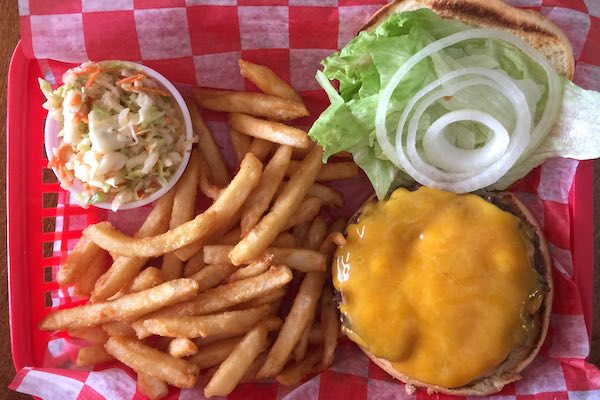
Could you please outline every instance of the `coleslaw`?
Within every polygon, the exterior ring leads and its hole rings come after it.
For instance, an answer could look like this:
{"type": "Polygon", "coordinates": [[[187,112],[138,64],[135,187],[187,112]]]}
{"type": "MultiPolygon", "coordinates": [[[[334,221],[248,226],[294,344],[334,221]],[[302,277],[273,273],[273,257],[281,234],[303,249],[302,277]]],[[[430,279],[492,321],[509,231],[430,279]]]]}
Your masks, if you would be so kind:
{"type": "Polygon", "coordinates": [[[98,63],[90,61],[69,70],[63,76],[63,85],[55,90],[44,79],[39,79],[40,87],[47,101],[42,106],[49,111],[48,116],[59,123],[59,145],[49,157],[48,167],[54,169],[65,189],[76,183],[82,186],[76,200],[84,207],[101,202],[111,201],[111,210],[116,211],[126,203],[143,199],[168,184],[182,162],[184,153],[189,144],[186,138],[182,114],[173,96],[155,80],[126,62],[106,62],[98,63]]]}

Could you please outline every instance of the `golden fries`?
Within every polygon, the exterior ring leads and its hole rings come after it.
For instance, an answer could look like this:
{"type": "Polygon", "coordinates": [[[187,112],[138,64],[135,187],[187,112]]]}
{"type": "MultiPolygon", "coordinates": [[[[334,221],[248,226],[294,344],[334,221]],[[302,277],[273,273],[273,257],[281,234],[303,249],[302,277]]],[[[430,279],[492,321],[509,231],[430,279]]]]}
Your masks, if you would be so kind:
{"type": "Polygon", "coordinates": [[[304,248],[315,250],[319,248],[321,244],[324,240],[327,235],[327,224],[325,220],[321,217],[316,217],[313,221],[307,233],[304,243],[304,248]]]}
{"type": "Polygon", "coordinates": [[[246,332],[259,321],[265,318],[271,312],[270,307],[265,305],[258,308],[241,311],[230,311],[212,315],[185,317],[171,317],[169,316],[146,319],[143,323],[146,329],[151,333],[161,336],[185,338],[205,337],[228,335],[238,335],[246,332]]]}
{"type": "Polygon", "coordinates": [[[172,356],[176,358],[181,358],[193,355],[197,353],[198,349],[195,343],[190,340],[186,338],[175,338],[169,343],[167,352],[172,356]]]}
{"type": "Polygon", "coordinates": [[[204,108],[215,111],[234,113],[240,113],[242,112],[259,117],[264,117],[275,120],[291,120],[309,115],[308,111],[304,105],[295,101],[284,99],[266,94],[258,93],[227,91],[202,88],[195,88],[193,91],[197,103],[204,108]]]}
{"type": "Polygon", "coordinates": [[[294,347],[298,342],[304,330],[307,326],[315,311],[321,292],[324,280],[324,273],[320,272],[310,272],[305,275],[291,309],[267,358],[265,363],[257,375],[260,378],[264,378],[276,376],[283,368],[294,347]]]}
{"type": "Polygon", "coordinates": [[[240,133],[271,142],[298,148],[308,148],[310,140],[307,132],[281,123],[260,119],[247,114],[235,113],[231,113],[228,120],[231,127],[240,133]]]}
{"type": "MultiPolygon", "coordinates": [[[[358,175],[358,166],[353,162],[331,162],[323,166],[316,178],[317,181],[326,181],[344,179],[350,178],[358,175]]],[[[286,172],[286,176],[292,176],[297,171],[300,166],[300,161],[291,160],[286,172]]]]}
{"type": "Polygon", "coordinates": [[[83,233],[104,249],[113,253],[127,256],[150,257],[157,256],[174,251],[186,245],[205,238],[218,227],[220,222],[237,212],[251,191],[257,185],[262,169],[262,163],[249,153],[243,160],[238,173],[220,197],[203,213],[198,215],[195,219],[185,223],[160,235],[139,239],[130,237],[118,231],[108,222],[103,222],[88,226],[83,233]]]}
{"type": "Polygon", "coordinates": [[[279,234],[275,240],[273,242],[273,246],[276,247],[289,248],[293,248],[298,247],[297,244],[296,239],[293,234],[292,234],[288,232],[284,232],[280,234],[279,234]]]}
{"type": "Polygon", "coordinates": [[[192,279],[179,279],[164,283],[156,287],[139,292],[125,295],[113,301],[102,303],[88,304],[72,308],[55,311],[47,315],[38,326],[43,330],[73,329],[99,325],[105,322],[116,320],[125,321],[135,319],[164,307],[191,299],[198,292],[198,284],[192,279]]]}
{"type": "MultiPolygon", "coordinates": [[[[282,264],[294,269],[305,272],[314,271],[324,271],[326,268],[326,257],[321,253],[313,250],[294,248],[284,248],[270,247],[266,249],[264,254],[273,254],[273,264],[282,264]]],[[[223,264],[229,261],[229,255],[233,249],[233,246],[215,245],[208,245],[204,247],[204,261],[208,264],[223,264]]]]}
{"type": "Polygon", "coordinates": [[[183,273],[184,277],[188,278],[201,270],[205,265],[203,258],[203,252],[201,248],[197,253],[188,260],[184,268],[183,273]]]}
{"type": "Polygon", "coordinates": [[[226,185],[229,181],[229,173],[226,165],[218,146],[214,140],[213,136],[201,115],[193,99],[185,98],[189,110],[194,132],[198,137],[198,149],[202,152],[202,157],[207,163],[210,168],[210,177],[213,182],[220,186],[226,185]]]}
{"type": "Polygon", "coordinates": [[[272,150],[274,145],[269,141],[257,138],[254,138],[247,152],[256,156],[262,162],[270,154],[272,150]]]}
{"type": "Polygon", "coordinates": [[[316,147],[302,162],[299,169],[291,178],[275,201],[269,213],[263,217],[260,221],[234,248],[229,255],[231,260],[234,265],[239,265],[257,258],[272,242],[281,231],[286,224],[288,219],[296,212],[309,187],[313,184],[317,174],[321,167],[322,148],[316,147]]]}
{"type": "Polygon", "coordinates": [[[206,196],[212,199],[212,200],[216,200],[220,195],[223,189],[219,186],[212,183],[210,176],[210,168],[208,164],[201,154],[198,154],[198,158],[200,163],[200,174],[198,180],[198,185],[201,192],[206,196]]]}
{"type": "Polygon", "coordinates": [[[308,348],[310,332],[312,328],[312,320],[304,330],[296,346],[293,351],[294,361],[298,362],[304,359],[306,355],[308,348]]]}
{"type": "Polygon", "coordinates": [[[135,337],[136,335],[133,329],[130,324],[124,322],[118,321],[105,322],[107,323],[102,324],[102,328],[110,337],[117,336],[135,337]]]}
{"type": "Polygon", "coordinates": [[[252,142],[252,138],[239,132],[232,128],[229,128],[229,137],[235,154],[238,162],[239,164],[243,158],[248,151],[252,142]]]}
{"type": "Polygon", "coordinates": [[[267,94],[294,101],[303,104],[301,98],[293,88],[283,80],[276,75],[272,70],[265,66],[259,65],[240,59],[239,61],[240,71],[241,75],[253,83],[262,91],[267,94]]]}
{"type": "Polygon", "coordinates": [[[57,281],[59,285],[64,286],[70,285],[74,283],[84,274],[86,269],[103,250],[101,248],[84,236],[82,236],[66,259],[61,265],[57,275],[57,281]]]}
{"type": "Polygon", "coordinates": [[[330,366],[333,362],[338,336],[340,329],[340,323],[336,307],[333,298],[333,294],[331,289],[329,286],[325,286],[322,292],[320,303],[321,303],[321,329],[323,333],[323,355],[321,363],[321,369],[324,369],[330,366]]]}
{"type": "Polygon", "coordinates": [[[267,254],[257,261],[248,265],[247,267],[237,269],[234,273],[227,278],[225,282],[227,283],[245,279],[253,277],[258,275],[267,271],[270,266],[272,265],[273,255],[267,254]]]}
{"type": "Polygon", "coordinates": [[[321,184],[315,183],[309,189],[306,196],[316,197],[322,200],[324,205],[331,205],[337,207],[342,207],[345,205],[345,201],[343,195],[339,192],[327,186],[321,184]]]}
{"type": "Polygon", "coordinates": [[[104,344],[97,344],[92,346],[79,348],[77,356],[76,363],[76,367],[84,367],[101,364],[107,362],[114,361],[114,357],[107,352],[104,347],[104,344]]]}
{"type": "Polygon", "coordinates": [[[287,367],[280,373],[276,376],[276,380],[281,384],[288,386],[298,385],[306,376],[311,374],[321,358],[321,351],[313,351],[302,360],[295,363],[287,367]]]}
{"type": "Polygon", "coordinates": [[[260,182],[248,198],[242,212],[241,223],[241,230],[242,236],[245,236],[256,224],[264,213],[268,208],[279,184],[283,178],[291,157],[291,148],[288,146],[280,146],[276,151],[264,170],[260,182]]]}
{"type": "Polygon", "coordinates": [[[144,344],[134,339],[122,337],[111,337],[105,345],[106,351],[119,361],[133,369],[137,372],[141,372],[180,388],[190,388],[195,386],[198,376],[199,371],[197,366],[187,361],[173,357],[169,355],[144,344]]]}
{"type": "Polygon", "coordinates": [[[148,267],[141,272],[133,281],[129,287],[127,291],[130,293],[138,292],[144,290],[157,286],[165,282],[162,271],[154,267],[148,267]]]}
{"type": "Polygon", "coordinates": [[[108,339],[108,335],[99,327],[88,327],[90,328],[69,329],[67,333],[72,337],[83,339],[91,343],[96,344],[104,344],[108,339]]]}
{"type": "Polygon", "coordinates": [[[97,281],[106,271],[111,260],[109,254],[103,250],[100,252],[75,283],[73,291],[74,296],[83,297],[89,297],[91,294],[97,281]]]}
{"type": "MultiPolygon", "coordinates": [[[[103,301],[109,298],[115,294],[126,285],[134,279],[147,260],[146,258],[134,257],[117,257],[107,272],[99,278],[95,285],[91,298],[93,302],[103,301]]],[[[171,212],[176,189],[172,189],[157,201],[154,207],[134,236],[139,237],[153,236],[164,232],[168,229],[171,212]]]]}
{"type": "Polygon", "coordinates": [[[198,272],[189,278],[193,279],[198,282],[199,288],[199,292],[203,292],[216,286],[227,279],[227,278],[239,268],[229,264],[224,264],[220,265],[216,264],[212,264],[204,267],[198,272]]]}
{"type": "Polygon", "coordinates": [[[232,392],[235,387],[241,380],[254,361],[265,348],[267,343],[267,330],[265,324],[259,324],[247,333],[235,347],[229,355],[223,362],[203,390],[206,397],[210,397],[218,395],[225,396],[232,392]]]}
{"type": "Polygon", "coordinates": [[[140,392],[146,396],[151,400],[160,400],[168,395],[168,387],[166,383],[158,379],[141,372],[138,372],[137,379],[137,384],[140,392]]]}
{"type": "Polygon", "coordinates": [[[301,203],[299,207],[297,212],[290,218],[284,226],[283,230],[287,230],[294,227],[296,225],[305,222],[309,222],[313,220],[319,213],[322,205],[322,200],[318,198],[314,197],[308,197],[301,203]]]}
{"type": "Polygon", "coordinates": [[[217,365],[224,361],[241,339],[241,337],[234,337],[207,344],[200,347],[198,353],[188,358],[189,361],[198,366],[200,370],[203,370],[217,365]]]}

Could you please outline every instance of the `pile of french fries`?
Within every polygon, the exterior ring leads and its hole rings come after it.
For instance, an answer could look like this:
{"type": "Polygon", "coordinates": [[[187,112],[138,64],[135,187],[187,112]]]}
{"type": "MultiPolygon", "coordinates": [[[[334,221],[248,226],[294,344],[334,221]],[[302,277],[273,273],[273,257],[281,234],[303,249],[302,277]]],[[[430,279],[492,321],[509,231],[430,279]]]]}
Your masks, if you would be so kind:
{"type": "Polygon", "coordinates": [[[344,219],[328,223],[320,214],[323,207],[343,207],[344,199],[341,193],[317,181],[348,178],[357,174],[357,166],[350,159],[322,165],[322,149],[311,142],[306,132],[281,122],[308,115],[308,110],[295,90],[266,67],[240,60],[241,74],[263,92],[239,92],[197,88],[188,103],[198,141],[184,175],[170,192],[158,200],[142,225],[133,236],[124,235],[106,221],[89,226],[58,272],[57,281],[62,286],[74,286],[74,295],[90,297],[87,304],[50,313],[40,324],[42,330],[67,330],[70,336],[88,342],[78,351],[77,366],[86,367],[117,360],[136,371],[139,390],[153,400],[167,396],[169,385],[181,388],[194,388],[201,373],[205,375],[204,396],[227,395],[241,382],[274,378],[284,385],[294,385],[332,364],[340,327],[329,276],[332,255],[337,245],[343,243],[344,219]],[[197,107],[229,113],[230,139],[238,161],[237,172],[232,178],[216,143],[197,107]],[[201,193],[213,199],[212,205],[196,216],[196,198],[201,193]]]}

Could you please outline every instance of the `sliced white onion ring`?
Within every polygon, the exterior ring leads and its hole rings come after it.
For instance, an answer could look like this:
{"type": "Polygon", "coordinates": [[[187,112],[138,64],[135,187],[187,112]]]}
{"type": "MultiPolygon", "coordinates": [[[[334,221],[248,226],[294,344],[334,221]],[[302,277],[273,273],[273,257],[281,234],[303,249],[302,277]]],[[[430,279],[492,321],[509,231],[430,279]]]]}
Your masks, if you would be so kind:
{"type": "Polygon", "coordinates": [[[451,111],[437,119],[427,130],[423,138],[423,147],[425,155],[429,162],[437,167],[450,172],[466,172],[486,167],[499,159],[506,150],[509,144],[509,135],[505,127],[496,119],[487,113],[472,109],[451,111]],[[459,148],[449,142],[444,134],[444,129],[449,125],[459,121],[472,121],[481,123],[490,129],[492,135],[482,147],[473,149],[465,149],[459,148]]]}
{"type": "MultiPolygon", "coordinates": [[[[492,184],[502,177],[518,160],[525,157],[540,144],[549,131],[558,115],[561,102],[560,79],[549,62],[536,50],[512,34],[491,29],[473,29],[454,34],[430,44],[415,54],[398,69],[382,92],[377,109],[375,123],[377,140],[385,156],[397,166],[405,171],[421,184],[461,193],[477,190],[492,184]],[[495,151],[501,148],[498,143],[488,141],[490,154],[471,155],[471,167],[467,168],[467,163],[453,163],[452,158],[457,159],[458,152],[451,153],[432,150],[431,143],[426,146],[429,150],[428,160],[436,159],[432,162],[423,160],[416,150],[416,133],[419,120],[427,108],[442,97],[449,96],[462,89],[474,85],[485,85],[503,94],[513,104],[516,124],[509,136],[509,143],[500,155],[495,151]],[[548,101],[538,124],[532,129],[533,117],[530,113],[524,94],[509,76],[498,71],[485,68],[464,68],[441,75],[438,79],[420,90],[408,103],[400,119],[396,135],[396,146],[391,145],[386,126],[386,116],[392,94],[405,75],[420,61],[445,48],[460,42],[472,39],[497,39],[510,43],[528,55],[542,67],[548,78],[548,101]],[[422,101],[412,114],[409,121],[408,117],[419,101],[422,101]],[[456,82],[448,82],[453,79],[463,79],[456,82]],[[405,135],[405,125],[408,121],[408,127],[405,135]],[[437,159],[441,155],[442,161],[437,159]]],[[[500,140],[502,133],[496,124],[492,122],[493,116],[480,110],[480,117],[496,127],[493,140],[500,140]]],[[[463,115],[465,121],[472,120],[467,115],[463,115]]]]}

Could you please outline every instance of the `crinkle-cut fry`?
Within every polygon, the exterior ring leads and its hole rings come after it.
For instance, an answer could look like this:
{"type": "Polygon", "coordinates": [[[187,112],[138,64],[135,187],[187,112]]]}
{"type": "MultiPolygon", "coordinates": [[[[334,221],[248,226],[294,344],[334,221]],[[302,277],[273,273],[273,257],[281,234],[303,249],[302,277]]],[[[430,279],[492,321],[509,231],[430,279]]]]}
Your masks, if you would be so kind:
{"type": "Polygon", "coordinates": [[[304,243],[303,247],[309,249],[314,250],[318,250],[321,244],[325,239],[327,235],[328,228],[327,223],[323,217],[317,216],[313,221],[310,226],[307,233],[304,243]]]}
{"type": "Polygon", "coordinates": [[[331,365],[334,359],[340,327],[339,315],[333,298],[333,293],[329,285],[325,285],[324,289],[323,289],[320,302],[321,306],[321,317],[320,319],[321,329],[323,333],[323,354],[321,366],[321,369],[326,369],[331,365]]]}
{"type": "Polygon", "coordinates": [[[57,276],[57,281],[60,286],[68,286],[73,284],[79,280],[89,266],[103,250],[93,242],[84,236],[82,236],[64,262],[60,266],[57,276]]]}
{"type": "Polygon", "coordinates": [[[242,236],[245,236],[257,223],[268,208],[275,194],[276,189],[282,180],[290,160],[291,152],[291,147],[287,146],[279,146],[271,159],[265,167],[259,183],[248,198],[242,210],[241,225],[241,230],[242,236]]]}
{"type": "Polygon", "coordinates": [[[168,353],[172,356],[176,358],[181,358],[191,356],[198,352],[198,348],[194,342],[187,338],[176,338],[169,342],[168,349],[168,353]]]}
{"type": "MultiPolygon", "coordinates": [[[[273,254],[273,259],[272,263],[278,265],[282,264],[299,271],[305,272],[314,271],[325,271],[327,258],[325,255],[317,251],[297,248],[288,248],[270,247],[265,250],[263,254],[273,254]]],[[[229,254],[231,254],[232,246],[216,245],[208,245],[204,247],[204,261],[208,264],[226,264],[229,260],[229,254]]]]}
{"type": "Polygon", "coordinates": [[[294,248],[298,247],[298,244],[294,235],[288,232],[284,232],[279,234],[275,240],[274,240],[272,245],[275,247],[290,248],[294,248]]]}
{"type": "Polygon", "coordinates": [[[305,242],[307,233],[310,226],[310,222],[305,222],[295,225],[292,229],[292,233],[294,236],[296,240],[297,245],[300,246],[305,242]]]}
{"type": "MultiPolygon", "coordinates": [[[[105,300],[116,294],[122,288],[132,281],[146,262],[148,258],[138,257],[116,257],[108,271],[99,278],[95,285],[91,298],[92,302],[96,302],[105,300]]],[[[138,230],[134,236],[138,238],[157,235],[164,232],[168,229],[171,212],[176,189],[174,188],[158,200],[142,225],[138,230]]]]}
{"type": "Polygon", "coordinates": [[[112,322],[107,322],[102,325],[102,329],[111,337],[116,336],[123,336],[134,337],[136,336],[135,332],[129,323],[118,321],[110,321],[112,322]]]}
{"type": "Polygon", "coordinates": [[[141,339],[150,335],[150,332],[143,326],[144,319],[166,316],[184,316],[205,315],[221,311],[263,296],[275,290],[284,286],[292,280],[292,273],[287,266],[272,266],[269,270],[262,274],[254,277],[222,285],[197,295],[193,300],[175,305],[150,315],[143,319],[135,322],[132,325],[136,332],[137,336],[141,339]]]}
{"type": "Polygon", "coordinates": [[[150,376],[142,372],[138,372],[137,377],[137,385],[140,392],[151,400],[159,400],[167,396],[169,390],[167,384],[159,379],[150,376]]]}
{"type": "Polygon", "coordinates": [[[309,189],[306,196],[316,197],[320,198],[323,202],[324,205],[329,205],[342,208],[345,204],[345,199],[341,192],[324,185],[318,183],[314,183],[309,189]]]}
{"type": "Polygon", "coordinates": [[[309,272],[304,277],[290,311],[268,356],[267,360],[257,375],[260,378],[264,378],[276,376],[283,368],[294,347],[298,342],[304,330],[309,323],[315,312],[316,307],[320,297],[325,277],[324,272],[309,272]]]}
{"type": "Polygon", "coordinates": [[[206,265],[203,260],[203,252],[201,248],[197,253],[188,260],[184,268],[184,272],[183,273],[184,277],[188,278],[198,272],[206,265]]]}
{"type": "Polygon", "coordinates": [[[227,358],[227,357],[243,337],[237,336],[238,337],[228,338],[211,343],[201,345],[198,350],[197,354],[190,357],[186,360],[198,366],[201,371],[214,366],[218,365],[227,358]]]}
{"type": "Polygon", "coordinates": [[[91,294],[97,281],[107,270],[111,260],[110,256],[106,251],[102,250],[91,263],[74,284],[73,295],[80,297],[89,297],[91,294]]]}
{"type": "Polygon", "coordinates": [[[235,113],[244,113],[259,117],[286,121],[310,115],[304,104],[266,94],[251,92],[243,92],[215,90],[206,88],[194,88],[193,90],[196,101],[202,108],[208,109],[213,111],[235,113]]]}
{"type": "Polygon", "coordinates": [[[257,138],[254,138],[248,150],[248,152],[255,155],[259,160],[264,161],[266,157],[270,154],[274,146],[274,144],[266,140],[261,139],[257,138]]]}
{"type": "Polygon", "coordinates": [[[258,260],[250,264],[245,267],[238,269],[229,276],[224,282],[228,283],[250,278],[266,272],[271,265],[272,265],[273,255],[267,254],[258,260]]]}
{"type": "Polygon", "coordinates": [[[263,323],[257,325],[248,332],[234,348],[215,373],[204,389],[204,393],[206,397],[210,397],[220,395],[225,396],[232,392],[233,390],[242,379],[254,361],[263,351],[267,345],[267,330],[265,324],[263,323]]]}
{"type": "Polygon", "coordinates": [[[96,344],[92,346],[81,347],[78,351],[76,362],[76,367],[85,367],[92,366],[100,364],[107,362],[114,361],[114,357],[107,352],[104,347],[104,344],[96,344]]]}
{"type": "MultiPolygon", "coordinates": [[[[351,178],[357,176],[359,171],[358,166],[353,162],[347,161],[345,162],[329,162],[322,167],[316,178],[317,181],[327,181],[351,178]]],[[[291,160],[285,175],[290,176],[296,172],[301,162],[296,160],[291,160]]]]}
{"type": "Polygon", "coordinates": [[[188,107],[193,127],[194,132],[198,137],[198,142],[197,146],[210,168],[210,178],[216,185],[223,186],[227,185],[230,181],[228,169],[220,150],[214,139],[213,135],[203,118],[198,109],[196,102],[190,98],[185,98],[188,107]]]}
{"type": "Polygon", "coordinates": [[[265,66],[256,64],[240,59],[239,62],[240,72],[242,76],[250,81],[255,85],[263,92],[267,94],[290,100],[303,104],[302,99],[292,86],[279,77],[269,68],[265,66]]]}
{"type": "Polygon", "coordinates": [[[238,132],[274,143],[300,148],[305,148],[309,146],[310,140],[308,133],[300,129],[287,125],[278,122],[270,121],[254,117],[250,115],[239,113],[230,113],[228,119],[230,126],[238,132]]]}
{"type": "Polygon", "coordinates": [[[195,296],[198,290],[198,283],[191,279],[177,279],[140,292],[125,295],[113,301],[84,305],[72,308],[54,311],[46,316],[39,325],[39,329],[50,331],[62,329],[73,329],[99,325],[109,321],[119,320],[124,321],[136,319],[144,315],[168,306],[190,299],[195,296]]]}
{"type": "Polygon", "coordinates": [[[222,194],[223,188],[219,186],[212,183],[210,176],[210,168],[208,164],[202,155],[198,153],[197,157],[200,165],[200,169],[198,179],[198,186],[200,190],[204,195],[213,200],[216,200],[222,194]]]}
{"type": "Polygon", "coordinates": [[[299,361],[288,366],[276,376],[276,379],[281,385],[292,386],[299,384],[302,380],[313,372],[315,367],[321,359],[322,353],[320,349],[317,349],[310,352],[306,357],[299,361]]]}
{"type": "Polygon", "coordinates": [[[315,197],[308,197],[303,200],[300,206],[295,214],[290,217],[290,218],[284,226],[283,230],[287,230],[292,228],[296,225],[305,222],[309,222],[313,220],[319,213],[322,205],[322,199],[315,197]]]}
{"type": "Polygon", "coordinates": [[[144,344],[134,339],[122,337],[111,337],[105,345],[105,349],[114,357],[137,372],[141,372],[180,388],[191,388],[195,386],[198,377],[199,371],[197,366],[185,360],[176,358],[144,344]]]}
{"type": "Polygon", "coordinates": [[[211,264],[204,267],[198,272],[189,278],[193,279],[198,282],[199,288],[199,293],[208,290],[217,286],[228,278],[233,273],[239,269],[231,264],[211,264]]]}
{"type": "Polygon", "coordinates": [[[160,235],[138,239],[126,235],[118,231],[108,222],[103,222],[89,226],[84,230],[84,234],[106,250],[120,255],[144,257],[153,257],[172,252],[188,244],[207,238],[229,218],[235,215],[245,201],[247,197],[258,183],[262,170],[262,163],[251,154],[247,154],[242,162],[238,173],[216,201],[204,212],[198,215],[195,219],[185,223],[160,235]]]}
{"type": "Polygon", "coordinates": [[[241,231],[239,227],[236,227],[218,239],[218,244],[227,245],[235,245],[241,238],[241,231]]]}
{"type": "MultiPolygon", "coordinates": [[[[209,344],[225,340],[226,339],[237,337],[240,338],[239,334],[221,334],[219,335],[215,335],[204,338],[199,337],[192,339],[196,345],[202,348],[209,344]]],[[[274,332],[279,330],[283,322],[279,317],[272,315],[263,320],[269,332],[274,332]]]]}
{"type": "Polygon", "coordinates": [[[246,333],[250,328],[260,321],[266,318],[271,311],[270,307],[265,305],[257,308],[246,310],[227,311],[223,313],[200,316],[175,317],[169,316],[152,318],[144,320],[144,326],[152,333],[161,336],[187,338],[205,337],[228,335],[238,335],[246,333]]]}
{"type": "Polygon", "coordinates": [[[238,164],[242,160],[244,156],[248,151],[252,142],[252,138],[239,132],[232,128],[229,128],[229,136],[238,164]]]}
{"type": "Polygon", "coordinates": [[[298,209],[309,188],[314,183],[316,176],[322,165],[321,161],[322,151],[321,147],[317,147],[302,161],[299,169],[291,178],[275,201],[271,209],[243,239],[236,245],[229,255],[229,257],[234,265],[240,265],[255,259],[266,250],[266,249],[283,229],[289,219],[298,209]]]}
{"type": "Polygon", "coordinates": [[[83,339],[93,344],[104,344],[108,339],[108,335],[103,331],[101,327],[90,327],[86,328],[74,329],[69,329],[67,333],[72,337],[83,339]]]}

